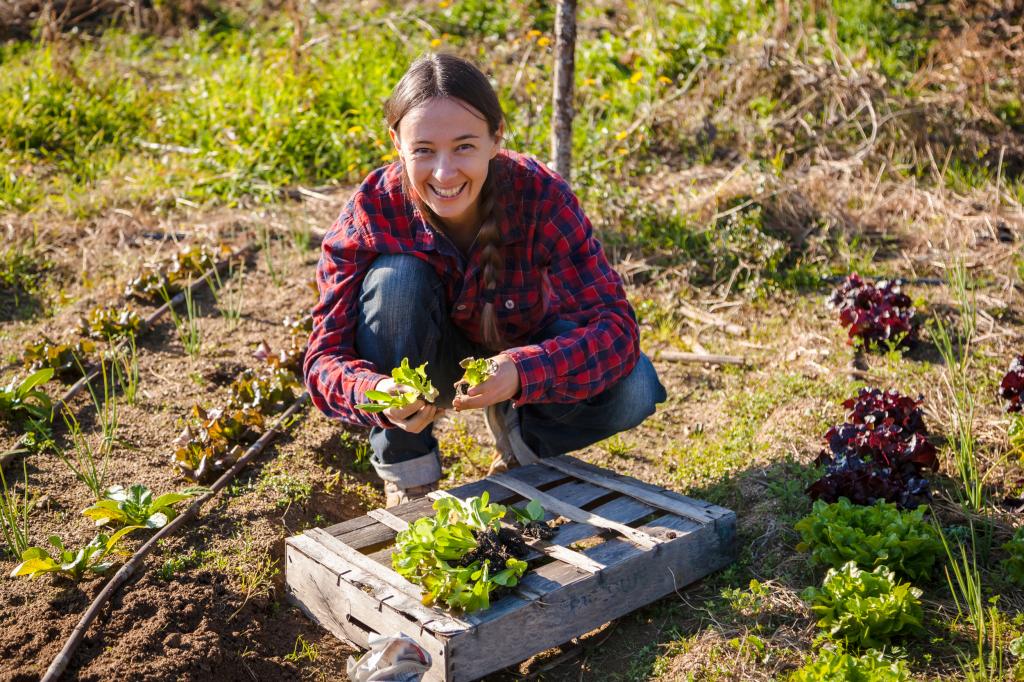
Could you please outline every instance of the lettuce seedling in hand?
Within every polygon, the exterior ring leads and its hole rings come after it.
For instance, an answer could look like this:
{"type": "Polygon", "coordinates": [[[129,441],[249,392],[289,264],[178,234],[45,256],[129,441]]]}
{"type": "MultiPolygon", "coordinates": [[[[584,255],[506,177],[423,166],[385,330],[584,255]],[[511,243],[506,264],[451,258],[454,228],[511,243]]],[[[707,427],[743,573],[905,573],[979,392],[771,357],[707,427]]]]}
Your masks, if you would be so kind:
{"type": "Polygon", "coordinates": [[[163,527],[178,514],[172,507],[182,501],[209,490],[201,487],[189,488],[180,493],[167,493],[154,499],[150,490],[144,485],[137,484],[125,489],[120,486],[113,486],[107,490],[104,499],[83,510],[83,514],[94,520],[97,526],[112,524],[158,529],[163,527]]]}
{"type": "Polygon", "coordinates": [[[496,361],[491,358],[478,358],[469,357],[460,361],[460,365],[465,371],[464,375],[455,385],[458,395],[465,395],[468,388],[474,387],[484,382],[496,373],[498,368],[496,361]]]}
{"type": "Polygon", "coordinates": [[[79,582],[86,573],[103,574],[116,564],[116,559],[109,558],[114,552],[115,546],[124,535],[138,528],[138,526],[127,526],[110,535],[100,533],[88,544],[76,552],[65,547],[59,536],[53,535],[48,538],[48,542],[58,551],[53,556],[46,549],[39,547],[30,547],[23,552],[21,557],[22,561],[11,573],[12,577],[26,576],[32,578],[44,573],[55,573],[79,582]]]}
{"type": "Polygon", "coordinates": [[[399,386],[404,386],[412,390],[398,392],[393,394],[375,390],[366,391],[366,397],[375,402],[356,405],[355,408],[368,412],[382,412],[387,409],[406,407],[421,398],[426,402],[431,403],[438,397],[439,393],[433,386],[425,372],[426,362],[414,369],[410,366],[408,358],[403,358],[401,366],[392,370],[392,377],[399,386]]]}

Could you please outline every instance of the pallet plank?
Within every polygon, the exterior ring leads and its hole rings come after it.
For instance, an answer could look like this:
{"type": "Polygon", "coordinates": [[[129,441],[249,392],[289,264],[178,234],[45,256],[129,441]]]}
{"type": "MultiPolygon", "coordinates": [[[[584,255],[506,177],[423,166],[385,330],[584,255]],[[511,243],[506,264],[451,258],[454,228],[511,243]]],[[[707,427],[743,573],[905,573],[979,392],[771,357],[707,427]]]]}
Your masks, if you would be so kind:
{"type": "Polygon", "coordinates": [[[594,484],[631,496],[657,508],[703,523],[714,522],[714,517],[702,509],[669,497],[656,490],[652,491],[636,483],[634,479],[623,478],[607,471],[595,472],[578,465],[569,458],[558,457],[540,460],[542,464],[594,484]]]}
{"type": "Polygon", "coordinates": [[[397,516],[386,509],[379,508],[368,511],[368,516],[375,519],[386,526],[397,532],[401,532],[407,530],[409,526],[409,522],[397,516]]]}
{"type": "Polygon", "coordinates": [[[552,495],[540,491],[505,474],[496,474],[489,477],[525,497],[535,499],[543,505],[546,510],[555,511],[573,521],[611,530],[618,532],[640,546],[650,549],[656,547],[660,541],[646,534],[614,521],[606,519],[569,504],[563,502],[552,495]]]}

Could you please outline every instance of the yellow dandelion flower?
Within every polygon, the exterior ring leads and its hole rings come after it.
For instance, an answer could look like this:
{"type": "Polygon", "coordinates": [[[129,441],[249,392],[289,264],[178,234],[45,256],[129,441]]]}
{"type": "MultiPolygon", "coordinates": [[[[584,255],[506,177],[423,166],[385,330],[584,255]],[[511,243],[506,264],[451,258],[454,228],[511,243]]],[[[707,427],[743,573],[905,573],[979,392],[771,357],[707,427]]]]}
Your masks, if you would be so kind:
{"type": "Polygon", "coordinates": [[[625,139],[629,135],[628,131],[621,131],[614,136],[617,141],[621,141],[625,139]]]}
{"type": "Polygon", "coordinates": [[[658,82],[664,85],[667,85],[672,84],[673,80],[663,75],[658,77],[658,82]]]}
{"type": "Polygon", "coordinates": [[[621,147],[617,149],[617,153],[621,156],[623,155],[627,155],[630,151],[626,148],[621,148],[621,147]]]}
{"type": "Polygon", "coordinates": [[[528,39],[535,39],[541,36],[541,31],[534,29],[530,30],[527,34],[528,39]]]}
{"type": "Polygon", "coordinates": [[[451,3],[447,0],[440,0],[439,4],[438,2],[440,9],[444,9],[450,6],[451,3]]]}
{"type": "Polygon", "coordinates": [[[357,166],[358,165],[354,162],[347,167],[347,172],[350,172],[354,170],[357,166]]]}
{"type": "Polygon", "coordinates": [[[443,41],[439,38],[433,38],[430,43],[431,47],[435,48],[441,45],[443,41]]]}
{"type": "Polygon", "coordinates": [[[581,87],[589,87],[594,85],[598,82],[595,79],[591,78],[587,78],[582,82],[581,87]]]}
{"type": "Polygon", "coordinates": [[[551,42],[550,37],[544,36],[537,40],[538,46],[543,47],[548,46],[551,42]]]}
{"type": "Polygon", "coordinates": [[[610,100],[610,96],[607,92],[603,92],[600,96],[599,100],[606,101],[610,100]]]}
{"type": "Polygon", "coordinates": [[[638,71],[633,73],[629,79],[631,83],[635,84],[639,82],[644,76],[643,71],[638,71]]]}
{"type": "Polygon", "coordinates": [[[359,125],[355,125],[347,128],[347,134],[351,135],[355,135],[363,132],[363,127],[359,125]]]}

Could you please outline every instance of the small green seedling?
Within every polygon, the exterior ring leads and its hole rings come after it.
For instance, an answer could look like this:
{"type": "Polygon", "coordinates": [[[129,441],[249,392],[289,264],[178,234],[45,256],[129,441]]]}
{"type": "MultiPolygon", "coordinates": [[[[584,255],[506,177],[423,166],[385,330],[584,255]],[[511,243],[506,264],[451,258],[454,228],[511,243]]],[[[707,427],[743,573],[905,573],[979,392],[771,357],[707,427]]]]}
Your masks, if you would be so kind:
{"type": "Polygon", "coordinates": [[[541,504],[536,500],[531,500],[527,506],[522,509],[511,506],[509,508],[521,523],[526,524],[543,521],[545,511],[541,504]]]}
{"type": "Polygon", "coordinates": [[[142,321],[138,314],[131,310],[114,307],[108,308],[96,307],[80,320],[81,334],[92,339],[107,340],[125,338],[131,335],[136,337],[140,333],[142,321]]]}
{"type": "Polygon", "coordinates": [[[0,415],[15,416],[16,413],[23,412],[32,419],[49,423],[52,419],[52,401],[46,393],[38,388],[50,380],[55,372],[52,368],[44,368],[33,373],[20,383],[15,378],[5,387],[0,390],[0,415]]]}
{"type": "Polygon", "coordinates": [[[53,557],[46,549],[39,547],[30,547],[21,554],[22,562],[11,573],[12,577],[26,576],[32,578],[44,573],[54,573],[79,581],[87,572],[99,575],[105,573],[116,564],[116,559],[108,559],[123,536],[139,527],[127,526],[110,535],[100,533],[88,544],[76,552],[65,547],[59,536],[51,535],[47,541],[59,552],[53,557]]]}
{"type": "Polygon", "coordinates": [[[466,389],[474,387],[484,382],[496,373],[497,369],[497,363],[491,358],[476,358],[470,357],[464,359],[460,362],[460,366],[466,371],[463,376],[456,384],[456,389],[459,395],[465,395],[466,389]]]}
{"type": "Polygon", "coordinates": [[[153,529],[163,528],[177,514],[173,508],[177,503],[209,490],[201,487],[189,488],[179,493],[167,493],[154,499],[151,491],[144,485],[136,484],[126,489],[120,486],[113,486],[106,491],[104,498],[81,512],[95,521],[97,526],[108,525],[128,525],[153,529]]]}
{"type": "Polygon", "coordinates": [[[389,408],[399,408],[407,406],[422,398],[429,403],[433,403],[439,395],[438,389],[434,388],[425,371],[426,362],[414,369],[410,366],[408,358],[403,358],[401,366],[392,370],[392,377],[399,386],[404,386],[412,390],[392,394],[381,391],[371,390],[366,392],[366,397],[375,402],[356,405],[356,408],[368,412],[381,412],[389,408]]]}

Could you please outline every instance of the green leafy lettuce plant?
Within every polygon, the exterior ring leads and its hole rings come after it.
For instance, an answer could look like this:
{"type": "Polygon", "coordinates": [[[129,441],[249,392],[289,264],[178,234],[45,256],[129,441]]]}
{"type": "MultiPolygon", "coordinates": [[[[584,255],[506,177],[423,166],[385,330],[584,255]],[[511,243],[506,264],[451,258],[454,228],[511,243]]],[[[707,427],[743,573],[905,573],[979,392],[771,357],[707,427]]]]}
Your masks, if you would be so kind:
{"type": "Polygon", "coordinates": [[[52,419],[52,402],[49,396],[39,388],[53,377],[54,371],[51,367],[36,371],[20,383],[16,378],[11,380],[6,387],[0,389],[0,415],[10,417],[23,413],[33,420],[49,423],[52,419]]]}
{"type": "Polygon", "coordinates": [[[803,591],[802,597],[811,604],[811,611],[819,617],[817,625],[827,631],[825,636],[845,641],[849,646],[857,648],[879,648],[885,646],[891,638],[921,631],[923,614],[919,598],[923,592],[907,583],[896,582],[894,573],[883,565],[871,572],[863,571],[851,560],[841,568],[828,570],[821,588],[810,587],[803,591]]]}
{"type": "Polygon", "coordinates": [[[399,386],[404,386],[412,390],[403,391],[393,394],[375,390],[366,391],[366,397],[375,402],[356,405],[356,408],[368,412],[381,412],[388,408],[408,406],[421,398],[431,404],[438,396],[439,392],[434,388],[425,371],[426,362],[414,369],[410,366],[408,358],[403,358],[401,366],[392,370],[392,377],[399,386]]]}
{"type": "Polygon", "coordinates": [[[478,358],[469,357],[460,361],[460,365],[465,371],[463,377],[456,383],[456,388],[460,395],[464,394],[465,390],[481,384],[495,374],[497,370],[497,363],[491,358],[478,358]]]}
{"type": "Polygon", "coordinates": [[[55,573],[76,581],[80,580],[88,573],[102,575],[116,564],[115,546],[125,535],[138,528],[137,526],[127,526],[110,535],[100,533],[86,545],[77,551],[67,549],[58,535],[51,535],[47,541],[58,551],[52,555],[47,549],[40,547],[30,547],[21,554],[22,561],[11,573],[12,577],[26,576],[32,578],[45,573],[55,573]]]}
{"type": "Polygon", "coordinates": [[[230,407],[245,409],[256,409],[265,414],[271,414],[282,411],[295,401],[297,393],[302,391],[302,385],[295,374],[286,369],[268,369],[260,375],[251,369],[247,369],[231,385],[230,407]]]}
{"type": "Polygon", "coordinates": [[[870,506],[854,505],[844,497],[837,502],[829,504],[821,500],[815,501],[811,513],[796,523],[795,527],[803,540],[796,546],[799,551],[810,551],[814,563],[837,569],[850,560],[862,568],[870,570],[883,565],[912,580],[927,579],[931,574],[936,562],[945,553],[934,526],[924,520],[924,506],[911,511],[900,511],[895,504],[880,501],[870,506]]]}
{"type": "Polygon", "coordinates": [[[392,557],[393,566],[399,574],[424,588],[423,603],[429,605],[439,602],[453,609],[469,612],[489,608],[491,592],[500,587],[514,587],[527,568],[527,563],[512,556],[503,559],[477,558],[477,551],[483,537],[493,542],[509,529],[501,529],[501,521],[507,510],[503,505],[489,503],[489,495],[485,491],[482,496],[463,501],[453,497],[444,497],[434,502],[435,516],[418,519],[398,535],[392,557]]]}
{"type": "Polygon", "coordinates": [[[787,682],[910,682],[911,674],[902,660],[887,660],[882,653],[872,650],[858,656],[849,653],[823,648],[819,653],[817,659],[808,663],[787,677],[787,682]]]}
{"type": "Polygon", "coordinates": [[[87,339],[72,343],[57,343],[43,335],[38,341],[26,343],[23,350],[22,361],[25,367],[32,371],[48,368],[52,369],[57,377],[63,381],[69,383],[78,380],[83,374],[83,367],[88,364],[87,358],[95,352],[95,344],[87,339]]]}
{"type": "Polygon", "coordinates": [[[130,336],[138,336],[141,328],[142,321],[138,314],[132,310],[114,307],[110,308],[97,307],[89,312],[81,321],[81,329],[82,335],[95,339],[104,340],[118,339],[130,336]]]}
{"type": "Polygon", "coordinates": [[[208,490],[200,487],[186,489],[179,493],[167,493],[154,498],[151,491],[145,485],[135,484],[126,489],[120,486],[113,486],[106,491],[104,498],[82,511],[84,515],[94,520],[97,526],[110,525],[128,525],[153,529],[158,529],[163,527],[177,515],[173,505],[208,490]]]}

